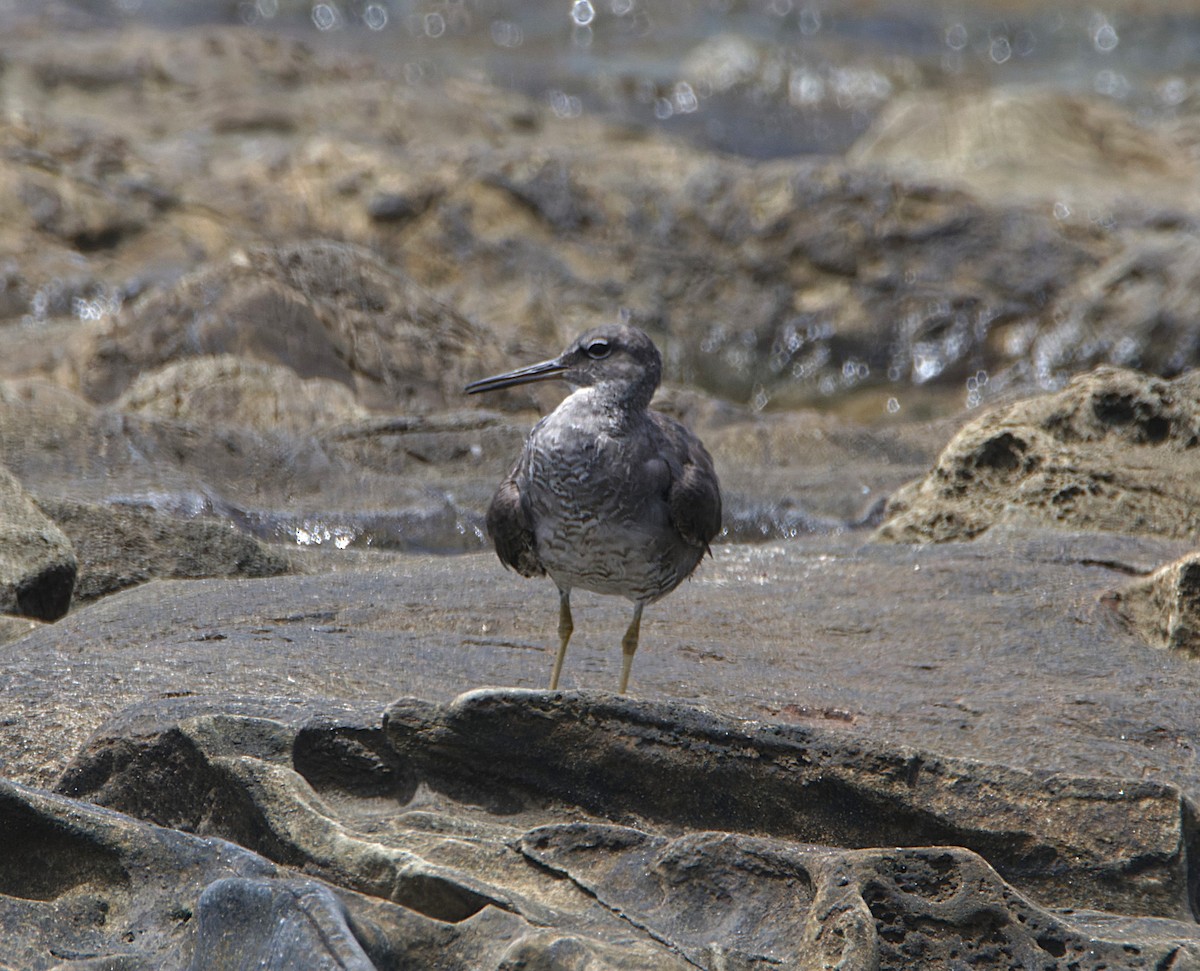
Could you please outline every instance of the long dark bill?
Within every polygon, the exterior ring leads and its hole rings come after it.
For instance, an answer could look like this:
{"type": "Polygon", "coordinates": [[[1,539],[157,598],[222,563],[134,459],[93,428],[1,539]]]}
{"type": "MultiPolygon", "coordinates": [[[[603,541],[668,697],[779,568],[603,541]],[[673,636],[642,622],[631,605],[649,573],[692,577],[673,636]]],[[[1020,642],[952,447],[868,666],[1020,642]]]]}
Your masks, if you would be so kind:
{"type": "Polygon", "coordinates": [[[502,374],[482,379],[468,384],[464,389],[467,394],[474,394],[503,389],[517,385],[555,379],[569,368],[558,360],[554,359],[502,374]]]}

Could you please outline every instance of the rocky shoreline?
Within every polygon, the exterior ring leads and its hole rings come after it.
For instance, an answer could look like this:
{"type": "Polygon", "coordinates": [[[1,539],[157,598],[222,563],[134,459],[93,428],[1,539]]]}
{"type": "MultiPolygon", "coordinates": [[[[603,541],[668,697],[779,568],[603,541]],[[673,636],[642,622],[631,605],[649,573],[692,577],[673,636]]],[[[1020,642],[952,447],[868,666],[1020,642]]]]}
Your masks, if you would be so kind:
{"type": "Polygon", "coordinates": [[[1200,594],[1195,553],[1200,457],[1194,170],[1187,115],[1149,131],[1112,103],[1044,90],[1029,99],[905,92],[846,156],[749,162],[469,80],[411,80],[400,65],[263,31],[208,28],[47,33],[29,25],[0,39],[0,608],[0,833],[0,965],[17,968],[655,968],[1200,967],[1200,594]],[[726,491],[726,531],[694,579],[647,612],[634,698],[614,697],[622,605],[580,597],[567,691],[543,692],[553,651],[554,592],[504,572],[486,546],[481,510],[551,391],[510,392],[488,411],[461,396],[465,381],[548,355],[581,328],[619,313],[647,329],[663,347],[668,383],[658,405],[689,422],[711,448],[726,491]]]}

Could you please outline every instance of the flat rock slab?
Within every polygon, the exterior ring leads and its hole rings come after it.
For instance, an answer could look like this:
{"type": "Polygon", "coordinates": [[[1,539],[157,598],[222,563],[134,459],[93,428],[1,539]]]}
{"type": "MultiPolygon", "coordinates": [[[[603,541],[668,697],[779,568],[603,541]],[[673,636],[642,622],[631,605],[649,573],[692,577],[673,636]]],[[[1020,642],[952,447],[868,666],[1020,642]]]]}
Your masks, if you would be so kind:
{"type": "MultiPolygon", "coordinates": [[[[1188,552],[1179,541],[995,527],[979,540],[918,548],[866,542],[861,534],[815,537],[762,546],[718,547],[693,580],[647,612],[631,685],[635,697],[688,702],[738,717],[836,727],[859,737],[1032,770],[1174,784],[1190,795],[1200,791],[1200,767],[1192,740],[1200,737],[1200,665],[1188,655],[1151,647],[1132,633],[1104,599],[1113,590],[1188,552]]],[[[551,584],[522,580],[485,554],[461,557],[347,557],[346,564],[376,568],[249,580],[157,581],[104,599],[0,648],[0,687],[6,699],[0,747],[4,775],[21,782],[48,785],[100,722],[131,703],[154,697],[200,695],[342,699],[384,705],[407,695],[440,702],[483,685],[544,688],[553,659],[557,600],[551,584]]],[[[610,691],[616,684],[628,604],[608,598],[580,597],[562,687],[610,691]]]]}

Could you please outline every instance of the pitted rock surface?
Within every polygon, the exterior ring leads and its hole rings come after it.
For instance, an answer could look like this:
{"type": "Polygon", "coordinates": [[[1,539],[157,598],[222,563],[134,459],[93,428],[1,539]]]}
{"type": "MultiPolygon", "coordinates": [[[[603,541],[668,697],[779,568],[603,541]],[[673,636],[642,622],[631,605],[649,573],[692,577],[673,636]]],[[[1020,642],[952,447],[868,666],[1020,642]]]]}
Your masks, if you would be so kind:
{"type": "MultiPolygon", "coordinates": [[[[255,951],[233,947],[216,927],[249,925],[253,948],[271,947],[267,967],[286,967],[306,942],[299,928],[328,925],[321,938],[367,967],[383,951],[418,953],[422,942],[404,940],[410,924],[443,927],[452,947],[440,967],[513,967],[548,959],[623,968],[929,967],[965,960],[978,967],[1043,966],[1064,958],[1080,968],[1186,966],[1200,959],[1200,936],[1191,920],[1196,853],[1192,804],[1168,787],[1030,775],[908,751],[891,752],[837,732],[720,719],[698,709],[574,693],[477,691],[442,706],[402,699],[374,723],[358,712],[307,705],[278,709],[183,699],[130,710],[102,729],[62,777],[59,791],[178,830],[235,841],[265,859],[258,877],[220,876],[201,895],[196,947],[222,968],[255,951]],[[306,873],[300,882],[270,864],[306,873]],[[363,927],[364,897],[374,902],[363,927]]],[[[129,890],[119,872],[125,848],[117,844],[85,875],[102,907],[115,908],[129,890]]],[[[147,825],[119,815],[109,829],[126,828],[135,846],[147,825]]],[[[88,868],[82,852],[63,871],[88,868]]],[[[56,886],[37,899],[62,896],[56,886]]]]}

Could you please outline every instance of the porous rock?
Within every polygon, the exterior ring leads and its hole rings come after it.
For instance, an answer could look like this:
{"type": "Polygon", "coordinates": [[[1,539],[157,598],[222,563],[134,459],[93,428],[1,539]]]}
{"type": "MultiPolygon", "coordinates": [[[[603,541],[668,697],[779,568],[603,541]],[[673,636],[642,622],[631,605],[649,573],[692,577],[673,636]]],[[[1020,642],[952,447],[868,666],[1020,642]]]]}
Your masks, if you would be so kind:
{"type": "Polygon", "coordinates": [[[1154,646],[1183,651],[1200,658],[1200,554],[1191,553],[1107,594],[1105,598],[1146,641],[1154,646]]]}
{"type": "Polygon", "coordinates": [[[0,467],[0,611],[45,620],[54,620],[66,613],[69,607],[77,571],[76,557],[69,540],[55,524],[41,512],[19,482],[7,469],[0,467]]]}
{"type": "Polygon", "coordinates": [[[1200,374],[1192,371],[1171,382],[1135,371],[1104,366],[1076,378],[1060,391],[993,408],[964,426],[947,445],[930,473],[903,488],[890,498],[877,538],[907,543],[974,538],[998,523],[1037,525],[1190,539],[1200,535],[1200,374]]]}
{"type": "Polygon", "coordinates": [[[264,954],[263,939],[287,955],[290,938],[270,938],[266,927],[286,936],[302,914],[359,962],[428,958],[435,928],[440,928],[440,967],[604,966],[617,968],[932,967],[965,960],[978,967],[1049,966],[1062,959],[1084,968],[1186,966],[1200,958],[1200,938],[1189,918],[1185,873],[1194,867],[1187,803],[1168,787],[1015,775],[986,765],[866,747],[850,736],[719,719],[695,709],[568,693],[480,691],[442,707],[405,699],[389,708],[384,722],[344,706],[276,706],[192,698],[133,707],[105,726],[63,776],[59,789],[159,823],[237,842],[308,877],[301,885],[267,874],[219,876],[202,891],[198,939],[211,955],[243,933],[253,954],[264,954]],[[1091,837],[1064,837],[1059,824],[1093,829],[1091,837]],[[206,920],[223,928],[219,939],[206,931],[206,920]]]}

